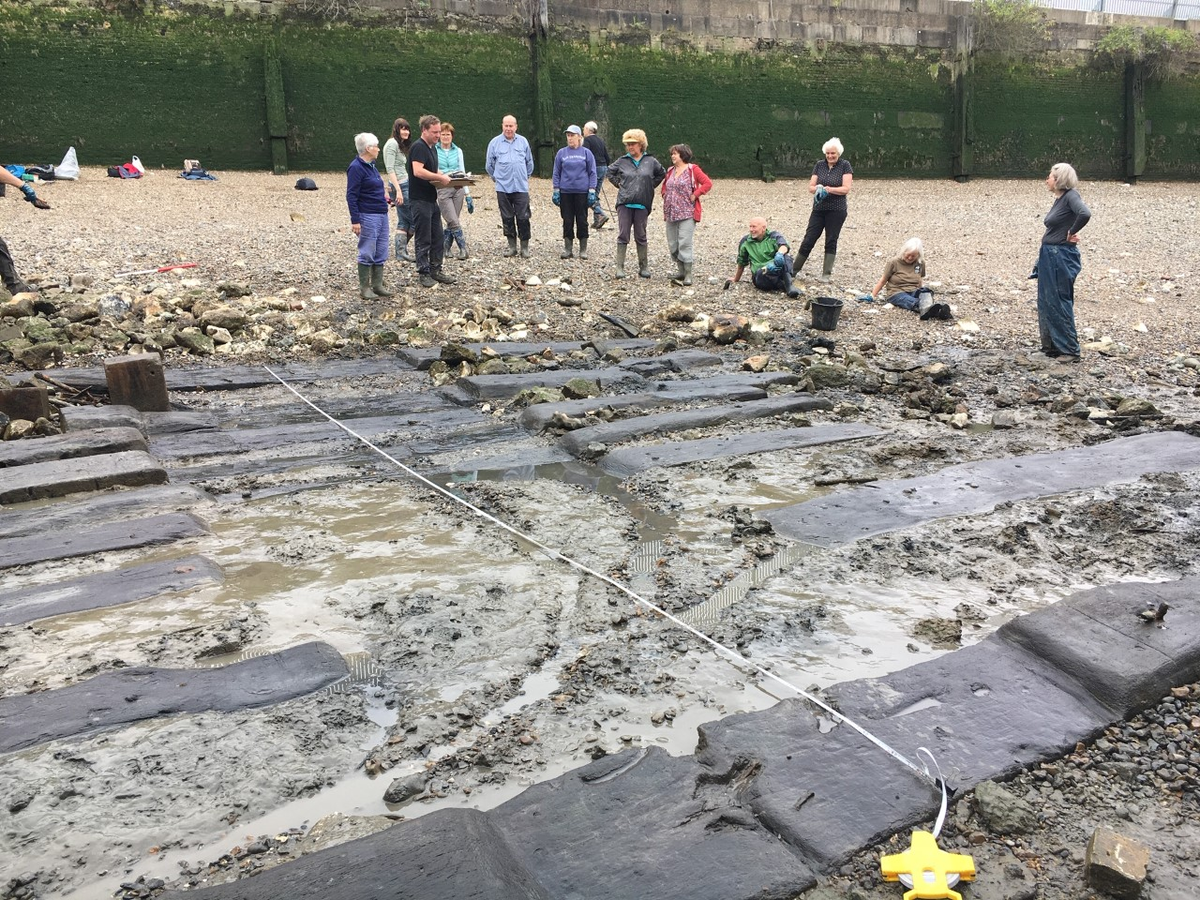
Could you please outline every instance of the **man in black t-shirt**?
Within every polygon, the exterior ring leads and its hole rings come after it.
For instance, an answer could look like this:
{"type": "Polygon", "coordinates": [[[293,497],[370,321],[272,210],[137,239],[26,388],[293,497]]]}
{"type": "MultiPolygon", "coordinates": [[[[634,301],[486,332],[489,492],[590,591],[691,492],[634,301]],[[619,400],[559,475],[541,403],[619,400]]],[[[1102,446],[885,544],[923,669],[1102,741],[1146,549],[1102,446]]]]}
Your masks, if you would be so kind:
{"type": "Polygon", "coordinates": [[[441,137],[441,123],[439,117],[427,115],[419,119],[420,139],[412,144],[406,165],[410,182],[410,202],[416,253],[416,263],[421,287],[433,287],[435,283],[454,284],[456,280],[442,272],[443,254],[443,230],[441,213],[437,203],[437,187],[449,187],[451,180],[448,174],[439,172],[436,147],[441,137]]]}

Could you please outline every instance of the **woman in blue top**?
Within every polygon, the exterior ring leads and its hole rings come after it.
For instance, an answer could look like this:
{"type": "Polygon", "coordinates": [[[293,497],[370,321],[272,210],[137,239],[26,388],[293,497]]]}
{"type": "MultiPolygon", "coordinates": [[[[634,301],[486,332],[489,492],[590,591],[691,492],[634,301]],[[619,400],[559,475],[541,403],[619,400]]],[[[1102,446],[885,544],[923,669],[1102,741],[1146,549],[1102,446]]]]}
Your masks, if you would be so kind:
{"type": "MultiPolygon", "coordinates": [[[[473,201],[470,197],[469,188],[461,187],[441,187],[437,193],[439,209],[445,222],[444,237],[444,254],[448,256],[451,245],[458,244],[457,259],[467,259],[469,255],[460,217],[465,202],[469,212],[473,212],[473,201]]],[[[465,176],[465,165],[462,151],[454,142],[454,128],[452,124],[443,121],[440,142],[437,147],[438,170],[452,176],[465,176]]]]}
{"type": "Polygon", "coordinates": [[[588,232],[588,211],[596,200],[597,168],[593,152],[583,145],[582,131],[578,125],[571,125],[565,130],[567,146],[558,151],[554,160],[552,178],[552,203],[560,208],[563,224],[564,249],[561,255],[562,260],[572,258],[575,235],[578,230],[580,259],[587,259],[588,232]]]}
{"type": "Polygon", "coordinates": [[[844,148],[839,138],[833,137],[823,145],[824,159],[815,164],[808,188],[813,198],[813,207],[805,234],[796,257],[794,271],[797,277],[823,230],[825,235],[823,272],[819,281],[830,282],[836,256],[839,236],[848,214],[846,198],[852,187],[853,171],[848,161],[841,158],[844,148]]]}
{"type": "Polygon", "coordinates": [[[355,136],[355,146],[358,154],[348,167],[346,196],[353,232],[358,237],[358,269],[360,296],[368,300],[392,296],[383,286],[383,271],[388,255],[389,231],[387,198],[383,179],[374,163],[380,151],[378,138],[372,133],[361,133],[355,136]]]}
{"type": "Polygon", "coordinates": [[[1038,281],[1037,309],[1042,353],[1064,363],[1079,363],[1080,351],[1074,316],[1074,283],[1081,269],[1081,261],[1078,245],[1078,233],[1090,221],[1091,213],[1077,191],[1078,177],[1073,167],[1065,163],[1058,163],[1052,167],[1046,181],[1047,188],[1056,198],[1044,220],[1045,230],[1034,274],[1038,281]]]}

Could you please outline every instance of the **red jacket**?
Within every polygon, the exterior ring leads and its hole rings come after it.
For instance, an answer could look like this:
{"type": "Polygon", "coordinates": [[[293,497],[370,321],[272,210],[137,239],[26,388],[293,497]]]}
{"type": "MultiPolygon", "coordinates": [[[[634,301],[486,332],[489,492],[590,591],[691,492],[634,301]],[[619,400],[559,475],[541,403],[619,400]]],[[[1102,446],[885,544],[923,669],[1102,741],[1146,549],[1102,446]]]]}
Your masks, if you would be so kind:
{"type": "MultiPolygon", "coordinates": [[[[695,197],[693,218],[698,223],[701,219],[702,208],[699,197],[709,192],[714,187],[711,180],[697,164],[688,164],[688,169],[691,174],[694,185],[693,193],[695,197]]],[[[662,183],[660,191],[665,200],[667,186],[676,173],[673,165],[667,169],[667,175],[662,183]]]]}

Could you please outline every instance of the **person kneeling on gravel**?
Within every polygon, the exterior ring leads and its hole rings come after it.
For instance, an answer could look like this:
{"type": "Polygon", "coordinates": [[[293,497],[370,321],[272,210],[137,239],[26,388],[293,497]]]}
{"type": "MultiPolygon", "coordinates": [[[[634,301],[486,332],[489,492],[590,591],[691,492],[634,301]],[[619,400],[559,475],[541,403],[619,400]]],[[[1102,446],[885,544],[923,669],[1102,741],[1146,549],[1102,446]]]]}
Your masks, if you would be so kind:
{"type": "Polygon", "coordinates": [[[788,242],[780,232],[767,229],[767,220],[762,217],[754,217],[749,222],[749,233],[742,238],[738,246],[737,257],[737,269],[733,277],[726,280],[725,289],[729,289],[732,285],[740,280],[747,266],[751,271],[751,281],[757,289],[768,291],[782,291],[792,298],[798,297],[800,292],[792,286],[792,262],[788,242]]]}
{"type": "Polygon", "coordinates": [[[873,289],[871,296],[874,300],[886,286],[891,291],[886,301],[896,307],[917,312],[922,320],[938,319],[950,321],[953,317],[948,304],[934,302],[932,292],[924,283],[927,271],[923,253],[923,244],[920,238],[914,237],[906,241],[897,255],[886,264],[883,274],[873,289]]]}
{"type": "MultiPolygon", "coordinates": [[[[10,251],[4,239],[0,236],[0,274],[4,287],[12,294],[31,292],[35,290],[18,276],[10,251]]],[[[25,182],[0,165],[0,185],[7,185],[19,188],[25,199],[39,209],[50,209],[49,204],[37,197],[32,186],[25,182]]]]}

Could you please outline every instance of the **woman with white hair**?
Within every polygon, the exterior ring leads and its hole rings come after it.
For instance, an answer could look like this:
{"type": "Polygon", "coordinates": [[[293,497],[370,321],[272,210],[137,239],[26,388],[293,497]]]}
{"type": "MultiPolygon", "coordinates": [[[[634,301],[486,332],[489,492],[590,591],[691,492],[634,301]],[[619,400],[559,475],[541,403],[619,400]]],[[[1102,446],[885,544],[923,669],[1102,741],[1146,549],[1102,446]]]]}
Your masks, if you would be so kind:
{"type": "Polygon", "coordinates": [[[1038,281],[1037,309],[1042,353],[1060,362],[1075,363],[1079,361],[1080,351],[1074,316],[1074,283],[1081,269],[1081,259],[1078,247],[1078,233],[1090,220],[1091,212],[1077,191],[1078,177],[1073,167],[1065,163],[1057,163],[1051,169],[1046,181],[1047,189],[1056,197],[1044,221],[1045,230],[1034,274],[1038,281]]]}
{"type": "Polygon", "coordinates": [[[666,170],[658,160],[647,154],[648,142],[645,132],[639,128],[625,131],[622,140],[627,152],[610,165],[608,180],[618,189],[616,205],[618,220],[615,278],[625,278],[624,265],[631,229],[636,243],[640,277],[651,278],[648,261],[647,224],[656,190],[666,177],[666,170]]]}
{"type": "Polygon", "coordinates": [[[388,257],[389,231],[387,198],[383,177],[374,164],[380,150],[378,138],[372,133],[360,133],[354,138],[357,155],[348,167],[346,196],[353,233],[358,237],[358,272],[360,297],[369,300],[392,296],[392,292],[386,290],[383,284],[384,265],[388,257]]]}
{"type": "Polygon", "coordinates": [[[813,206],[805,233],[795,260],[794,271],[798,275],[823,231],[825,236],[823,273],[819,281],[830,282],[836,257],[839,236],[848,214],[846,198],[852,187],[853,171],[848,161],[841,158],[845,148],[837,137],[833,137],[822,146],[824,158],[814,166],[808,189],[813,198],[813,206]]]}
{"type": "Polygon", "coordinates": [[[952,320],[952,312],[947,304],[934,302],[932,292],[924,283],[927,272],[923,251],[923,244],[920,238],[912,237],[902,245],[897,256],[887,262],[882,276],[872,290],[872,300],[887,286],[889,293],[885,301],[896,307],[913,311],[919,314],[921,320],[937,319],[952,320]]]}

